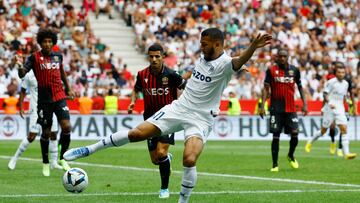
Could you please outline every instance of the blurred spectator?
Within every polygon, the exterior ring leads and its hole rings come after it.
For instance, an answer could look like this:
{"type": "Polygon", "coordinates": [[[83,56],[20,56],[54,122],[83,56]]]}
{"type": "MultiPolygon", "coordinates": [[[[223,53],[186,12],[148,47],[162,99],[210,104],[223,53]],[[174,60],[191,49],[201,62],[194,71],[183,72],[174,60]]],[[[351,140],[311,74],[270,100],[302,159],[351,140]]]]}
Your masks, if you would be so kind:
{"type": "Polygon", "coordinates": [[[7,114],[16,114],[17,112],[18,99],[19,98],[15,97],[17,87],[12,84],[11,83],[8,87],[8,93],[9,97],[4,99],[3,106],[6,115],[7,114]]]}
{"type": "Polygon", "coordinates": [[[114,96],[113,91],[114,90],[110,89],[109,88],[108,95],[105,96],[105,109],[104,113],[107,115],[116,115],[118,112],[118,100],[117,96],[114,96]]]}
{"type": "Polygon", "coordinates": [[[79,113],[82,114],[90,114],[92,113],[92,109],[93,101],[90,97],[88,97],[87,91],[84,91],[84,92],[83,96],[78,99],[79,105],[79,113]]]}

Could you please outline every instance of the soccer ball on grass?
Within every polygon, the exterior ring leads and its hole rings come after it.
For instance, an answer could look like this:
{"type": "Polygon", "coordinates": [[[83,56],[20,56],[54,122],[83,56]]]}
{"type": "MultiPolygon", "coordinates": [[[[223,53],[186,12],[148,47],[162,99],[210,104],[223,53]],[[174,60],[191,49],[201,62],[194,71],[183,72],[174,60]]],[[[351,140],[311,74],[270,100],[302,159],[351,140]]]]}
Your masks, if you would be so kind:
{"type": "Polygon", "coordinates": [[[68,170],[67,170],[64,175],[63,178],[63,183],[64,187],[68,192],[77,193],[81,193],[88,185],[88,177],[86,173],[83,169],[79,168],[72,168],[68,170]]]}

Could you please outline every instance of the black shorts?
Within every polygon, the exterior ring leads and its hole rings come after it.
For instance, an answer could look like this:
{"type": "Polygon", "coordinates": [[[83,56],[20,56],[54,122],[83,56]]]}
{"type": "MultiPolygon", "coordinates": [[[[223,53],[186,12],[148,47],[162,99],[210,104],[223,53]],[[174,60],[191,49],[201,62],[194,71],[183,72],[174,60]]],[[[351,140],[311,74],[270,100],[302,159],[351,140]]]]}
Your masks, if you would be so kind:
{"type": "Polygon", "coordinates": [[[52,123],[53,114],[54,112],[60,124],[61,119],[62,120],[68,120],[70,119],[69,110],[65,99],[51,103],[38,103],[38,108],[37,112],[38,114],[38,118],[37,123],[38,123],[44,128],[51,127],[52,123]]]}
{"type": "Polygon", "coordinates": [[[297,114],[295,113],[271,113],[270,116],[270,132],[273,133],[281,133],[284,128],[284,134],[298,133],[298,127],[299,127],[297,114]]]}
{"type": "Polygon", "coordinates": [[[151,151],[152,151],[156,149],[157,147],[158,142],[162,142],[161,143],[174,145],[175,144],[174,139],[174,133],[170,135],[158,136],[148,139],[147,138],[148,150],[151,151]]]}

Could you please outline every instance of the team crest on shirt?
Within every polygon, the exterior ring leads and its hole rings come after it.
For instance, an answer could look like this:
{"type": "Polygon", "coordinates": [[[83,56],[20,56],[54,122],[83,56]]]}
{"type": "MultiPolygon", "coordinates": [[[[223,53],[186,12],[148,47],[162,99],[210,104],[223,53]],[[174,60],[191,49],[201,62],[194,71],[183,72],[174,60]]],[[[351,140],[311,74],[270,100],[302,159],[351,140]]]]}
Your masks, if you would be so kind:
{"type": "Polygon", "coordinates": [[[293,70],[289,70],[288,72],[290,76],[293,76],[294,75],[294,71],[293,70]]]}
{"type": "Polygon", "coordinates": [[[54,56],[54,61],[57,62],[59,61],[59,57],[58,56],[54,56]]]}
{"type": "Polygon", "coordinates": [[[162,80],[163,85],[167,85],[169,80],[167,77],[163,77],[162,80]]]}
{"type": "Polygon", "coordinates": [[[146,84],[148,82],[148,78],[146,78],[144,80],[146,84]]]}

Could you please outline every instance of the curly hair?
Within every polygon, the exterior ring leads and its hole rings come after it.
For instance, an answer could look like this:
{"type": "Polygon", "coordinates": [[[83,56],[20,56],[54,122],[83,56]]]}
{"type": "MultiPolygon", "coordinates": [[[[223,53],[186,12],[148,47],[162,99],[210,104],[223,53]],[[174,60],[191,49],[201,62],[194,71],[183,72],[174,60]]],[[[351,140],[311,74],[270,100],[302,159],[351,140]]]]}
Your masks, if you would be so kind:
{"type": "Polygon", "coordinates": [[[44,39],[47,38],[51,38],[52,41],[54,46],[55,45],[57,44],[57,34],[53,31],[50,29],[42,29],[38,32],[37,37],[37,43],[40,44],[41,44],[44,39]]]}

